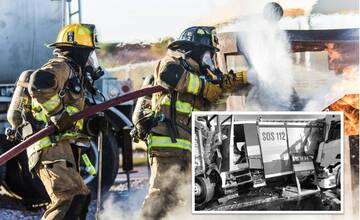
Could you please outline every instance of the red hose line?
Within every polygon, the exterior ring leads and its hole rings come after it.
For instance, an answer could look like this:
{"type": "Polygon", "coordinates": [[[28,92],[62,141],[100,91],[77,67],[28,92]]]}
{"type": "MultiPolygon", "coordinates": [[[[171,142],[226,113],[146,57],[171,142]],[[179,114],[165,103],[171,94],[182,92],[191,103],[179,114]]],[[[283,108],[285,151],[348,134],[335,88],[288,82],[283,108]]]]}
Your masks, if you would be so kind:
{"type": "MultiPolygon", "coordinates": [[[[158,86],[154,86],[135,91],[104,102],[93,106],[88,107],[82,111],[72,115],[72,119],[75,121],[91,116],[99,112],[101,112],[109,108],[131,100],[136,99],[140,97],[150,95],[154,93],[165,91],[164,87],[158,86]]],[[[32,135],[28,138],[4,153],[0,157],[0,165],[4,164],[9,160],[18,155],[28,147],[33,144],[40,139],[46,136],[50,135],[56,131],[55,125],[51,125],[47,127],[32,135]]]]}

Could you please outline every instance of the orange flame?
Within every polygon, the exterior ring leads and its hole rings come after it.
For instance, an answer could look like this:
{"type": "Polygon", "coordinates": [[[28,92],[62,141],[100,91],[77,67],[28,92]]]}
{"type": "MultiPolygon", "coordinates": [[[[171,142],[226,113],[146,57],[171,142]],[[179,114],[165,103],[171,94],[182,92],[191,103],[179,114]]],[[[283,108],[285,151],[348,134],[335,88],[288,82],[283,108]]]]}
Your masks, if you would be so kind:
{"type": "Polygon", "coordinates": [[[342,73],[351,72],[354,72],[350,69],[353,68],[352,65],[358,65],[359,53],[358,51],[359,49],[358,45],[350,44],[330,43],[326,43],[325,45],[325,49],[328,53],[329,70],[333,70],[338,74],[342,73]]]}
{"type": "Polygon", "coordinates": [[[337,49],[334,43],[327,43],[326,45],[326,49],[328,53],[329,57],[329,62],[334,62],[336,60],[340,60],[340,61],[342,60],[342,56],[340,52],[335,49],[337,49]]]}
{"type": "Polygon", "coordinates": [[[348,94],[343,97],[330,105],[326,110],[333,111],[341,111],[344,113],[345,133],[347,135],[359,135],[359,94],[348,94]]]}

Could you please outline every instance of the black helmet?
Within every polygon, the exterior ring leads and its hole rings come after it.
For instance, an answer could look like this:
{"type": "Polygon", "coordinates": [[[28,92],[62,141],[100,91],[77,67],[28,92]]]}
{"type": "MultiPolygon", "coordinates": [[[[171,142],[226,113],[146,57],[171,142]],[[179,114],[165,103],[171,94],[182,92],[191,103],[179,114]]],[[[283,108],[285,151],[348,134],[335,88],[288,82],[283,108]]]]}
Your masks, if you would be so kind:
{"type": "Polygon", "coordinates": [[[218,40],[216,36],[215,27],[207,26],[195,26],[193,27],[187,28],[187,29],[183,31],[178,40],[175,41],[170,44],[169,44],[168,48],[175,51],[176,50],[181,50],[186,52],[191,50],[195,48],[193,47],[208,49],[216,51],[220,51],[217,47],[218,43],[218,40]]]}

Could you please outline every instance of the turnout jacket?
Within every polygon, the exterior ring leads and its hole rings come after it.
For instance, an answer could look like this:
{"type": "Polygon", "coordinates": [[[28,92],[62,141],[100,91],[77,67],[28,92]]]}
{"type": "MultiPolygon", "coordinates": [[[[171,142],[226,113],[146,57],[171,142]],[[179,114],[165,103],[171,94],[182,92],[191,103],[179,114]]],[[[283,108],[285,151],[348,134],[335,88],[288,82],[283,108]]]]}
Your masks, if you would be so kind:
{"type": "MultiPolygon", "coordinates": [[[[50,121],[49,117],[59,114],[63,111],[67,111],[71,115],[84,109],[85,103],[85,92],[83,86],[83,75],[79,66],[69,59],[64,57],[58,56],[58,57],[51,59],[39,69],[32,74],[29,81],[28,89],[31,99],[31,113],[35,121],[44,127],[50,121]]],[[[79,120],[75,124],[74,128],[64,132],[42,138],[27,149],[27,153],[29,158],[29,168],[31,169],[35,166],[39,159],[39,154],[41,150],[53,146],[57,143],[65,140],[71,142],[75,142],[83,125],[83,120],[79,120]]],[[[59,157],[66,157],[64,158],[48,158],[49,161],[57,159],[71,161],[71,159],[72,155],[64,154],[60,154],[59,157]]]]}
{"type": "Polygon", "coordinates": [[[193,111],[206,110],[210,108],[211,103],[203,97],[203,91],[206,80],[200,77],[200,72],[198,64],[190,58],[184,59],[180,55],[176,56],[168,56],[159,61],[154,74],[154,84],[163,86],[169,90],[167,92],[155,93],[152,97],[152,109],[157,117],[161,115],[165,118],[156,125],[152,130],[148,138],[148,147],[150,152],[174,152],[191,151],[191,115],[193,111]]]}

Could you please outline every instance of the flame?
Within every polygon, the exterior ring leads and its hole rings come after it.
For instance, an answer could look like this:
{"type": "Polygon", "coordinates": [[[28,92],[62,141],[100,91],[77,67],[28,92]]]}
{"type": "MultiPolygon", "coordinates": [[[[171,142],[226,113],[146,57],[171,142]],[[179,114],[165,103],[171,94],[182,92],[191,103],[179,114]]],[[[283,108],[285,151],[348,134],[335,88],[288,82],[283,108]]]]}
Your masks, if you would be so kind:
{"type": "Polygon", "coordinates": [[[355,75],[357,66],[351,65],[349,66],[345,66],[347,67],[343,68],[343,71],[342,71],[345,77],[347,78],[351,78],[354,73],[355,75]]]}
{"type": "Polygon", "coordinates": [[[328,53],[328,58],[329,68],[330,70],[334,70],[337,74],[344,73],[350,73],[354,72],[354,67],[351,65],[356,65],[358,64],[359,56],[359,49],[358,45],[350,44],[330,43],[326,43],[325,45],[325,49],[328,53]]]}
{"type": "Polygon", "coordinates": [[[359,94],[348,94],[338,100],[330,105],[326,110],[333,111],[341,111],[344,113],[345,133],[347,135],[359,135],[359,94]]]}
{"type": "Polygon", "coordinates": [[[304,16],[305,14],[305,10],[301,8],[290,8],[285,10],[284,9],[284,13],[283,16],[288,17],[304,16]]]}
{"type": "MultiPolygon", "coordinates": [[[[339,91],[347,91],[346,95],[329,105],[325,110],[332,111],[342,111],[344,114],[344,126],[346,135],[359,135],[359,99],[358,80],[359,71],[357,65],[349,65],[341,67],[341,77],[339,81],[330,89],[330,95],[339,91]],[[353,95],[350,91],[354,91],[353,95]]],[[[329,65],[332,60],[337,60],[342,61],[342,53],[336,50],[336,45],[329,43],[327,45],[329,56],[329,65]]],[[[348,63],[344,62],[338,62],[338,65],[345,65],[348,63]]]]}
{"type": "Polygon", "coordinates": [[[342,61],[342,56],[340,52],[338,51],[336,46],[335,43],[328,43],[324,44],[326,45],[326,50],[328,53],[329,58],[329,62],[333,62],[337,60],[342,61]]]}

